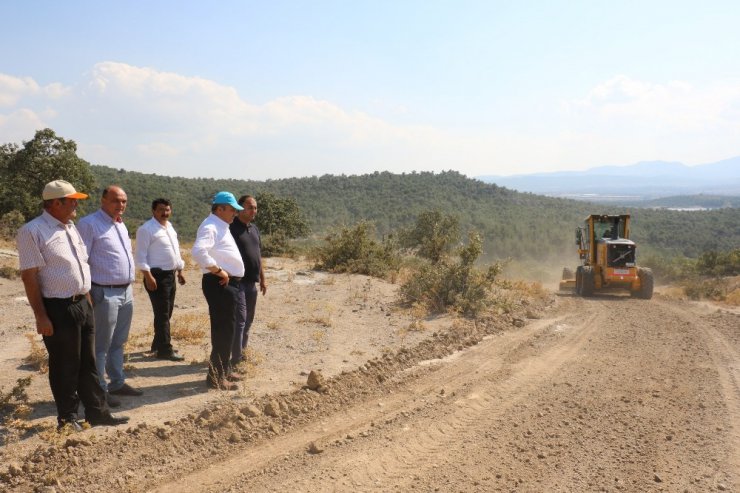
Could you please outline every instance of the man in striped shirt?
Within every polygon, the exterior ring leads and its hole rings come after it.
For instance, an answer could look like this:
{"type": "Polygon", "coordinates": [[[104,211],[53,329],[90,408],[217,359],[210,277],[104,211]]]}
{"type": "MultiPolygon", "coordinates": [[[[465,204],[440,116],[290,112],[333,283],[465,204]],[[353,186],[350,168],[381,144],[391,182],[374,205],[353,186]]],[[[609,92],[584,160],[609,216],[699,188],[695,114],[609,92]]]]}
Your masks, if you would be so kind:
{"type": "Polygon", "coordinates": [[[116,425],[128,422],[128,417],[114,417],[109,410],[104,392],[99,383],[94,350],[95,329],[89,292],[91,284],[90,270],[86,248],[72,220],[76,215],[78,200],[88,198],[86,194],[77,192],[71,184],[60,179],[46,184],[42,194],[44,211],[41,215],[24,225],[17,233],[17,244],[22,279],[29,303],[35,315],[37,331],[42,336],[49,355],[49,379],[58,414],[58,428],[70,427],[76,431],[83,429],[76,419],[80,401],[84,404],[86,420],[92,425],[116,425]]]}

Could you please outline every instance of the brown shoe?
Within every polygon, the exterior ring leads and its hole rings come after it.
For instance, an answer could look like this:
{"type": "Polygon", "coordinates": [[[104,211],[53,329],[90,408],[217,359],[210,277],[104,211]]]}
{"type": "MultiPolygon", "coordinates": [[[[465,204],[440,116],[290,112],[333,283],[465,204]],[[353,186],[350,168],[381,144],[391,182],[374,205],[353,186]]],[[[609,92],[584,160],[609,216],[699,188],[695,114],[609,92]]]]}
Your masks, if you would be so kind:
{"type": "Polygon", "coordinates": [[[227,381],[232,382],[238,382],[242,381],[246,379],[246,375],[243,374],[235,371],[231,371],[225,378],[227,381]]]}
{"type": "Polygon", "coordinates": [[[234,391],[238,390],[238,386],[234,383],[229,382],[226,378],[222,378],[217,380],[209,376],[207,379],[207,387],[214,389],[230,391],[234,391]]]}

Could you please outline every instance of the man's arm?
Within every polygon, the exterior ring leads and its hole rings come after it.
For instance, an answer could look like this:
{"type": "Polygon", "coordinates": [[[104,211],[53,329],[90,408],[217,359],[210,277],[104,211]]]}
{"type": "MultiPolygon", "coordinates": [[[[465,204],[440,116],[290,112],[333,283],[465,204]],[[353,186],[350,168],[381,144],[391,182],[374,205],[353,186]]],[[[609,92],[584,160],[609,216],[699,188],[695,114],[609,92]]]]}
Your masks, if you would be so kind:
{"type": "Polygon", "coordinates": [[[142,226],[137,229],[136,236],[136,248],[134,257],[136,268],[142,271],[145,289],[149,291],[157,291],[157,283],[150,271],[150,267],[148,263],[148,250],[151,243],[151,233],[144,227],[142,226]]]}
{"type": "Polygon", "coordinates": [[[264,274],[263,265],[263,259],[260,259],[259,283],[260,287],[260,291],[261,291],[264,297],[265,293],[266,295],[267,287],[264,274]]]}
{"type": "Polygon", "coordinates": [[[229,278],[228,273],[218,266],[216,261],[210,254],[210,250],[215,245],[216,239],[216,233],[213,228],[203,227],[198,230],[195,241],[192,248],[191,253],[194,260],[201,268],[220,277],[219,285],[224,285],[228,283],[229,278]]]}
{"type": "Polygon", "coordinates": [[[42,335],[47,336],[53,335],[53,327],[51,321],[48,316],[43,302],[40,285],[38,281],[38,268],[30,268],[21,271],[21,277],[29,303],[35,315],[37,332],[42,335]]]}
{"type": "Polygon", "coordinates": [[[95,234],[93,225],[87,216],[80,220],[76,226],[76,228],[85,245],[89,257],[92,253],[95,234]],[[88,219],[87,221],[84,219],[88,219]]]}

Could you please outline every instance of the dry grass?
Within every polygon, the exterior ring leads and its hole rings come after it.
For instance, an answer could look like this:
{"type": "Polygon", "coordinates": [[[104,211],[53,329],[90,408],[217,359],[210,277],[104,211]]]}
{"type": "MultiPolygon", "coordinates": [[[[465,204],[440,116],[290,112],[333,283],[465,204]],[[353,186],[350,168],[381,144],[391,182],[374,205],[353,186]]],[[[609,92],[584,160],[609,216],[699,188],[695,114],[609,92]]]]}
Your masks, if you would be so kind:
{"type": "Polygon", "coordinates": [[[522,293],[528,297],[536,299],[545,299],[549,296],[549,292],[544,288],[540,282],[515,281],[511,283],[511,289],[518,291],[522,293]]]}
{"type": "Polygon", "coordinates": [[[411,321],[407,327],[407,330],[411,332],[417,332],[424,331],[428,328],[427,327],[422,320],[416,319],[415,319],[411,321]]]}
{"type": "Polygon", "coordinates": [[[171,336],[173,340],[177,340],[187,344],[196,345],[200,344],[206,336],[207,331],[210,327],[210,320],[207,313],[197,313],[193,312],[184,314],[174,317],[171,326],[171,336]]]}
{"type": "Polygon", "coordinates": [[[318,329],[313,331],[311,335],[311,339],[318,343],[320,343],[324,340],[326,336],[326,332],[324,330],[318,329]]]}
{"type": "Polygon", "coordinates": [[[362,284],[362,285],[358,287],[354,283],[350,282],[349,293],[349,299],[353,301],[357,301],[368,302],[370,293],[372,286],[372,282],[370,278],[367,278],[362,284]]]}
{"type": "Polygon", "coordinates": [[[142,332],[130,333],[127,341],[124,347],[124,352],[126,355],[136,350],[144,350],[148,351],[150,348],[153,331],[153,327],[150,325],[147,330],[142,332]]]}
{"type": "Polygon", "coordinates": [[[660,295],[665,298],[677,300],[687,300],[688,298],[685,293],[683,288],[678,286],[667,286],[660,288],[660,295]]]}
{"type": "Polygon", "coordinates": [[[327,277],[323,278],[318,284],[330,286],[334,285],[336,282],[336,277],[333,275],[327,275],[327,277]]]}
{"type": "Polygon", "coordinates": [[[266,327],[271,330],[277,331],[281,328],[281,324],[279,321],[275,320],[271,320],[266,323],[266,327]]]}
{"type": "Polygon", "coordinates": [[[23,363],[31,367],[40,373],[48,373],[48,355],[46,349],[39,341],[36,333],[26,333],[25,336],[28,340],[30,344],[30,350],[28,355],[23,358],[23,363]]]}
{"type": "Polygon", "coordinates": [[[334,311],[334,307],[326,303],[319,304],[311,303],[308,308],[312,313],[298,320],[299,323],[310,323],[319,325],[327,328],[333,326],[332,315],[334,311]]]}
{"type": "Polygon", "coordinates": [[[29,399],[26,390],[32,382],[33,375],[17,379],[15,385],[7,392],[0,388],[0,423],[4,431],[0,436],[0,446],[17,440],[32,430],[40,428],[27,420],[33,410],[28,403],[29,399]]]}
{"type": "Polygon", "coordinates": [[[740,306],[740,288],[735,288],[732,292],[728,293],[725,299],[725,302],[730,305],[736,306],[740,306]]]}
{"type": "Polygon", "coordinates": [[[238,365],[238,370],[244,373],[249,377],[253,377],[258,373],[258,368],[266,359],[265,355],[249,347],[248,346],[245,352],[246,360],[238,365]]]}
{"type": "Polygon", "coordinates": [[[333,325],[331,318],[326,315],[314,314],[307,317],[304,317],[298,320],[299,323],[307,323],[316,324],[327,328],[333,325]]]}
{"type": "Polygon", "coordinates": [[[200,344],[201,355],[200,357],[192,358],[189,363],[192,366],[208,368],[209,364],[211,347],[210,346],[210,341],[205,341],[200,344]]]}

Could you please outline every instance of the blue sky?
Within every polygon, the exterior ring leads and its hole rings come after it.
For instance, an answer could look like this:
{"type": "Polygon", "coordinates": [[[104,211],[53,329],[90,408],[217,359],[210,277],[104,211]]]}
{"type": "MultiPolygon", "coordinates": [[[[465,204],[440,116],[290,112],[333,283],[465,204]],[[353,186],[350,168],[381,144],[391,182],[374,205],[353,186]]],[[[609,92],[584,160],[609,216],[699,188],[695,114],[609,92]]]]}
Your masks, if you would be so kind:
{"type": "Polygon", "coordinates": [[[7,0],[0,7],[4,21],[0,36],[0,143],[28,141],[37,129],[48,127],[78,144],[78,154],[91,163],[166,175],[260,179],[331,174],[457,170],[469,176],[574,170],[603,165],[626,165],[645,160],[679,161],[693,166],[740,155],[740,5],[733,1],[688,2],[684,1],[383,1],[127,1],[123,2],[7,0]]]}

